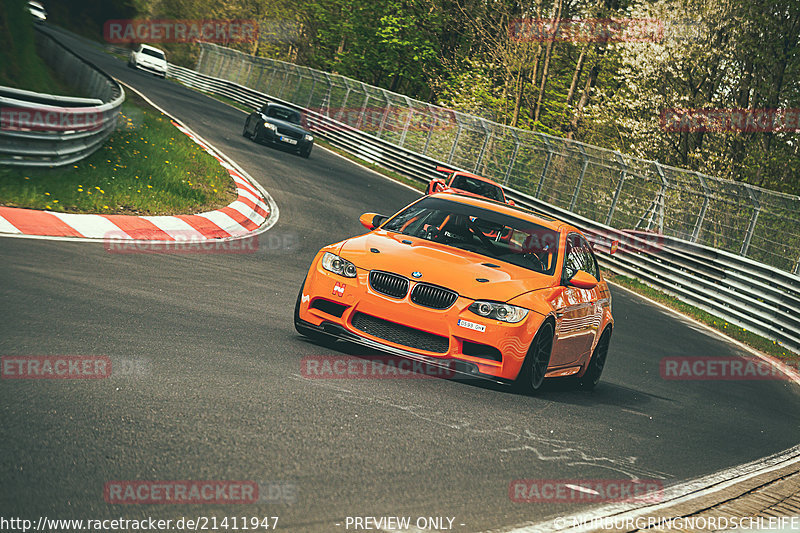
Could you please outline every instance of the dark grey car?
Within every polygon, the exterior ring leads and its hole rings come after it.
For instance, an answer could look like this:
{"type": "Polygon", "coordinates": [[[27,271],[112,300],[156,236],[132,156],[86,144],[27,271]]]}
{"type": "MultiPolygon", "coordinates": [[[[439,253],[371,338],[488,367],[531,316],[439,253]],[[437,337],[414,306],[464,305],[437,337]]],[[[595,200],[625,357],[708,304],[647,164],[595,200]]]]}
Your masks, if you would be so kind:
{"type": "Polygon", "coordinates": [[[273,144],[294,151],[304,158],[308,158],[311,152],[314,140],[312,134],[302,127],[302,115],[293,109],[274,103],[267,103],[259,111],[255,111],[247,117],[243,130],[243,136],[257,142],[273,144]]]}

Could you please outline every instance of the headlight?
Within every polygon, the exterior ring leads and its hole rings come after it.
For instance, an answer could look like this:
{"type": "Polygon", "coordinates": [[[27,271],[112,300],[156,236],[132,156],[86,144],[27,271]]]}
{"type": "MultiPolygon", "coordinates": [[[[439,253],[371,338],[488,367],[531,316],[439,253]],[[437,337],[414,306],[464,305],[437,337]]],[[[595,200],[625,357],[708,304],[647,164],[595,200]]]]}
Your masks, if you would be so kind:
{"type": "Polygon", "coordinates": [[[276,131],[277,131],[277,129],[276,125],[272,124],[273,123],[264,122],[264,127],[269,130],[276,131]]]}
{"type": "Polygon", "coordinates": [[[305,134],[304,139],[306,141],[311,142],[314,140],[313,136],[309,134],[305,134]]]}
{"type": "Polygon", "coordinates": [[[323,255],[322,262],[323,268],[336,274],[349,278],[354,278],[357,274],[357,270],[354,264],[336,255],[329,252],[327,252],[323,255]]]}
{"type": "Polygon", "coordinates": [[[524,319],[528,314],[528,310],[520,307],[502,303],[486,301],[477,301],[469,306],[469,310],[478,315],[486,318],[499,320],[510,323],[517,323],[524,319]]]}

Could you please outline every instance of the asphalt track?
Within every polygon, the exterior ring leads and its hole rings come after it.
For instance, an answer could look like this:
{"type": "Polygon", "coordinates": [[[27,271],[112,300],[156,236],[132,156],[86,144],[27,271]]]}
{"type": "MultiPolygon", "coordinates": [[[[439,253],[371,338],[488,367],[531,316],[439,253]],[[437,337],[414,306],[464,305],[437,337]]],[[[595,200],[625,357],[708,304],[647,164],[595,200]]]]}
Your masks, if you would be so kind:
{"type": "Polygon", "coordinates": [[[357,217],[367,211],[390,214],[418,196],[415,192],[316,147],[309,160],[252,143],[241,136],[244,113],[177,84],[127,69],[123,62],[75,42],[89,60],[139,90],[236,161],[271,193],[280,208],[279,223],[263,236],[255,254],[111,254],[100,244],[0,238],[0,355],[106,355],[116,362],[140,362],[139,370],[101,380],[0,380],[0,508],[3,516],[73,518],[216,516],[279,516],[279,531],[341,531],[346,516],[455,516],[454,531],[479,531],[581,511],[596,503],[513,503],[507,494],[511,479],[657,478],[670,485],[778,452],[800,442],[800,416],[794,386],[778,381],[670,381],[660,378],[659,361],[667,356],[720,356],[744,354],[739,348],[628,293],[612,288],[616,326],[604,378],[593,393],[553,387],[538,397],[519,396],[499,386],[439,379],[361,380],[310,380],[300,377],[300,359],[311,355],[364,353],[347,345],[316,345],[296,335],[291,319],[296,295],[310,261],[320,246],[363,232],[357,217]],[[297,497],[293,504],[207,505],[109,505],[103,499],[103,485],[110,480],[188,480],[283,482],[296,485],[297,497]]]}

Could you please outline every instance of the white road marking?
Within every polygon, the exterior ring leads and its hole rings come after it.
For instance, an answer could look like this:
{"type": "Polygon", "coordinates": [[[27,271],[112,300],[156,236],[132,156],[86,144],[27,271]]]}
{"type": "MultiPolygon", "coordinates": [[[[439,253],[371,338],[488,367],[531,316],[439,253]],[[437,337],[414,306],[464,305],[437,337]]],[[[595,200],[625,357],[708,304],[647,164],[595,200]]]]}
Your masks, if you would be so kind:
{"type": "Polygon", "coordinates": [[[21,231],[14,226],[0,215],[0,233],[21,234],[21,231]]]}
{"type": "Polygon", "coordinates": [[[52,212],[51,214],[55,216],[87,238],[98,239],[131,239],[131,237],[105,217],[95,214],[86,214],[60,213],[52,212]]]}

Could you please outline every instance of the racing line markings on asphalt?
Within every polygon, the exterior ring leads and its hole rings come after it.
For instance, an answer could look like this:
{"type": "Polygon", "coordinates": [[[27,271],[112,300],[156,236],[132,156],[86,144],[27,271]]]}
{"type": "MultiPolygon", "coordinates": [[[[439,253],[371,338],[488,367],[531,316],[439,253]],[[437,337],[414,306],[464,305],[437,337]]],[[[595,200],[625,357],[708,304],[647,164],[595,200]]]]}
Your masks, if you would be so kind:
{"type": "Polygon", "coordinates": [[[0,206],[0,236],[53,240],[95,242],[99,240],[126,242],[170,243],[180,240],[225,242],[255,236],[268,230],[276,223],[279,217],[279,210],[274,200],[260,184],[232,160],[192,130],[165,111],[136,89],[120,81],[156,109],[168,117],[176,128],[186,135],[213,157],[227,170],[237,187],[237,199],[227,206],[218,210],[191,215],[159,216],[113,215],[66,213],[0,206]]]}

